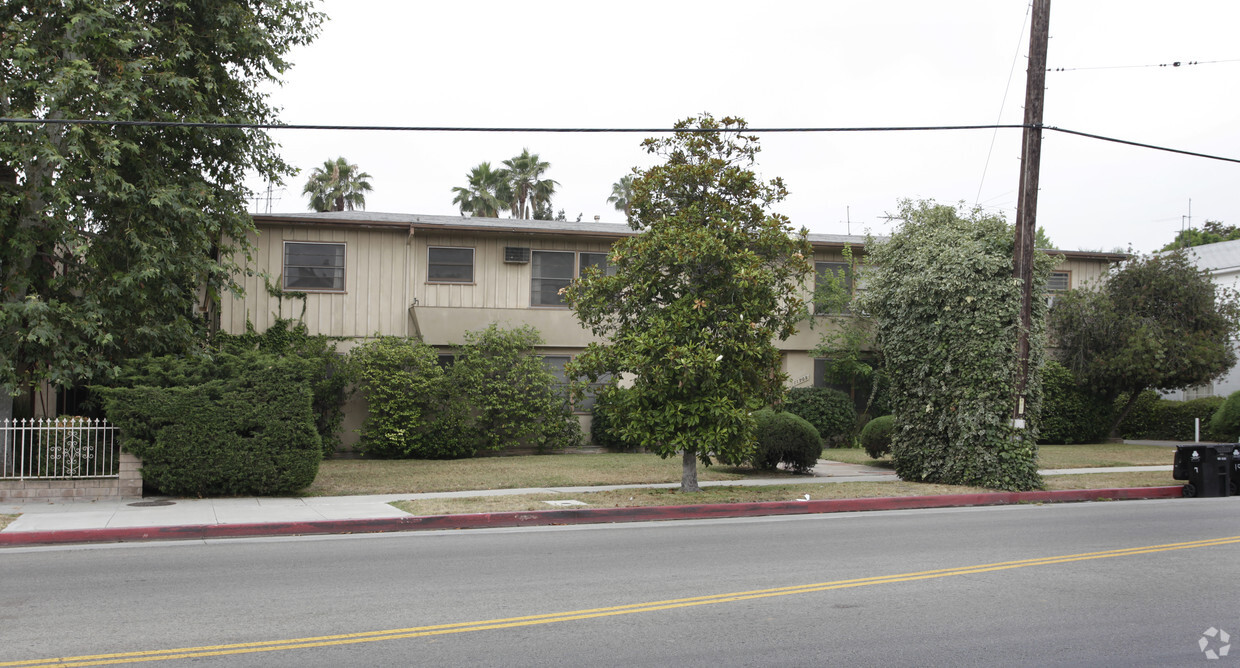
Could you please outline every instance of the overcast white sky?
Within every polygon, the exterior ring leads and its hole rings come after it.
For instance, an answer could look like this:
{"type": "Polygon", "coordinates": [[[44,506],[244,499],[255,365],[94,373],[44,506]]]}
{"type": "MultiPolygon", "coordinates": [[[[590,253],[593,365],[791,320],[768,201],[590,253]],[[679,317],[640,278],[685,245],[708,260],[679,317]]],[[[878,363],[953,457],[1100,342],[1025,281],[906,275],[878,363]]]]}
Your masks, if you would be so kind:
{"type": "MultiPolygon", "coordinates": [[[[288,124],[523,127],[662,127],[701,112],[744,117],[752,127],[836,127],[1021,123],[1030,14],[1026,0],[747,2],[411,2],[399,0],[326,0],[319,7],[330,17],[318,41],[291,54],[295,67],[272,98],[288,124]]],[[[1225,0],[1140,1],[1136,0],[1056,1],[1051,5],[1048,65],[1053,68],[1100,68],[1047,73],[1044,124],[1240,159],[1240,40],[1240,2],[1225,0]],[[1203,62],[1179,67],[1132,67],[1175,62],[1203,62]]],[[[976,203],[1014,219],[1019,166],[1019,129],[923,133],[763,135],[758,172],[783,177],[792,194],[778,209],[813,233],[885,233],[892,225],[882,218],[903,198],[976,203]]],[[[285,185],[273,212],[306,211],[301,189],[309,169],[342,155],[373,176],[368,211],[453,215],[451,187],[465,184],[469,168],[485,160],[495,165],[527,148],[552,164],[547,176],[561,183],[553,208],[566,210],[569,219],[624,221],[606,200],[612,184],[633,167],[652,164],[639,145],[644,135],[470,134],[277,130],[287,160],[304,171],[285,185]]],[[[1038,222],[1061,249],[1153,251],[1172,239],[1191,212],[1194,227],[1209,219],[1240,225],[1240,164],[1183,156],[1049,132],[1044,135],[1038,222]]]]}

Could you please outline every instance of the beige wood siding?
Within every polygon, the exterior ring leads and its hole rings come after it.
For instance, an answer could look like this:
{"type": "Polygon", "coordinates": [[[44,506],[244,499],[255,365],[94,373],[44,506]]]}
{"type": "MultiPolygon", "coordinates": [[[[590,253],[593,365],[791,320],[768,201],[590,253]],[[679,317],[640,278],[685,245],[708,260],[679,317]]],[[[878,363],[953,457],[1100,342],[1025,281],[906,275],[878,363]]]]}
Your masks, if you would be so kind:
{"type": "MultiPolygon", "coordinates": [[[[345,284],[343,292],[306,292],[304,319],[311,333],[347,337],[365,337],[377,334],[406,336],[408,320],[406,298],[408,292],[407,233],[399,230],[343,229],[305,227],[264,227],[250,241],[256,246],[252,267],[256,272],[265,271],[273,285],[280,285],[282,280],[285,241],[345,243],[345,284]]],[[[242,298],[225,296],[221,305],[221,330],[233,333],[244,333],[247,317],[260,332],[270,326],[278,309],[283,317],[297,319],[302,313],[302,300],[285,298],[282,305],[268,293],[262,276],[251,276],[240,279],[246,290],[242,298]]]]}
{"type": "Polygon", "coordinates": [[[552,239],[516,236],[510,237],[487,237],[465,234],[443,234],[421,233],[416,236],[413,246],[413,258],[414,296],[419,306],[495,309],[530,308],[531,276],[530,263],[504,263],[504,248],[510,246],[534,249],[585,252],[609,252],[611,244],[605,241],[583,240],[567,237],[552,239]],[[474,248],[474,282],[469,284],[428,283],[426,266],[430,247],[474,248]]]}

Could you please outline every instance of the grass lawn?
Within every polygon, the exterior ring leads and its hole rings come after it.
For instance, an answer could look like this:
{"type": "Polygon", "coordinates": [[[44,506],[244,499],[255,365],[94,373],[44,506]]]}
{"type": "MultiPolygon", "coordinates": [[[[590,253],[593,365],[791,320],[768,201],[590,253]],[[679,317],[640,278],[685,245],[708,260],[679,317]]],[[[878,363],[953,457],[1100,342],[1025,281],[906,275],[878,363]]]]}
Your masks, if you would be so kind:
{"type": "MultiPolygon", "coordinates": [[[[887,482],[862,482],[799,484],[757,487],[709,487],[699,493],[683,494],[676,490],[662,489],[639,489],[566,494],[553,493],[487,497],[403,501],[393,502],[393,506],[418,516],[555,509],[548,501],[575,500],[588,504],[577,508],[601,508],[662,506],[795,500],[807,494],[814,500],[978,493],[995,491],[982,488],[905,482],[899,480],[887,482]]],[[[1095,489],[1120,487],[1169,486],[1181,484],[1172,480],[1169,472],[1046,476],[1047,489],[1095,489]]]]}
{"type": "MultiPolygon", "coordinates": [[[[1115,444],[1082,444],[1078,445],[1039,445],[1039,469],[1084,468],[1128,466],[1170,465],[1174,458],[1175,448],[1143,445],[1115,444]]],[[[890,457],[877,460],[871,459],[863,449],[845,449],[828,449],[823,451],[823,458],[837,461],[891,468],[890,457]]]]}
{"type": "MultiPolygon", "coordinates": [[[[516,488],[671,483],[680,481],[681,465],[679,458],[662,459],[653,454],[608,453],[604,454],[573,454],[490,457],[459,460],[328,460],[321,463],[318,477],[302,494],[306,496],[324,496],[409,493],[516,488]]],[[[791,474],[720,466],[698,467],[699,480],[735,480],[747,478],[769,478],[782,475],[795,479],[791,474]]]]}
{"type": "Polygon", "coordinates": [[[3,530],[10,523],[18,518],[18,515],[12,515],[0,514],[0,530],[3,530]]]}

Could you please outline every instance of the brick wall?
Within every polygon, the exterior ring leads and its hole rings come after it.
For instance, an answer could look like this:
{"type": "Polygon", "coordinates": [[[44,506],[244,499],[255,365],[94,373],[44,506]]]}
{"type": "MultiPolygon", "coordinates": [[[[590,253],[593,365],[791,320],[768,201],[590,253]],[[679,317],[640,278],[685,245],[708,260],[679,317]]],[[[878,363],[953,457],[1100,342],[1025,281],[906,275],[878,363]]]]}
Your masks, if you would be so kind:
{"type": "Polygon", "coordinates": [[[19,502],[65,500],[97,500],[119,498],[142,498],[141,461],[132,454],[121,452],[119,462],[119,478],[99,478],[68,480],[0,480],[0,502],[19,502]]]}

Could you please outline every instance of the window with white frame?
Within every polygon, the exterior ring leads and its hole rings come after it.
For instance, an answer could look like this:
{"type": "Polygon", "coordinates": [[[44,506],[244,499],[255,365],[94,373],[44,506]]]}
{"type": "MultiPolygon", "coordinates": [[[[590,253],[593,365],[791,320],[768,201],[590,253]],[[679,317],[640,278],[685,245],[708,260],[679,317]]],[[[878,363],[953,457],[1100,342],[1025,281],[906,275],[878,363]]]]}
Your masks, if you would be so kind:
{"type": "Polygon", "coordinates": [[[427,281],[433,283],[474,283],[474,248],[444,247],[432,247],[428,247],[427,276],[427,281]]]}
{"type": "Polygon", "coordinates": [[[343,292],[345,288],[345,243],[297,242],[285,241],[284,246],[283,277],[283,288],[287,290],[308,291],[328,291],[343,292]]]}
{"type": "Polygon", "coordinates": [[[615,275],[617,269],[608,262],[608,253],[585,252],[581,252],[579,256],[578,278],[582,275],[587,267],[594,266],[599,268],[601,273],[605,275],[615,275]]]}
{"type": "Polygon", "coordinates": [[[1049,277],[1046,286],[1047,293],[1061,293],[1070,290],[1071,274],[1069,271],[1052,271],[1049,277]]]}

